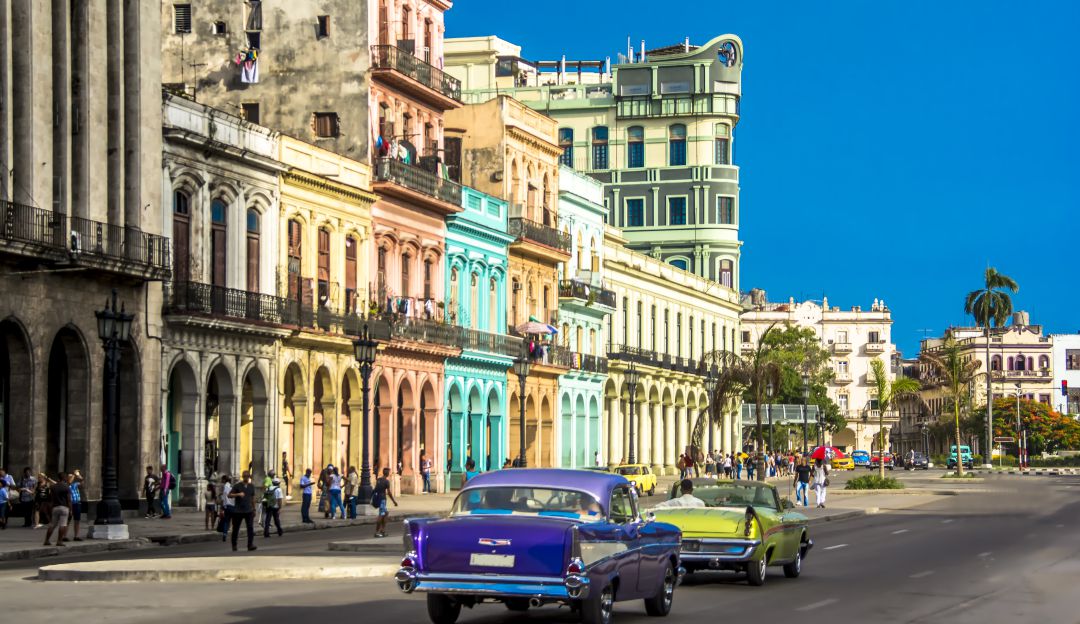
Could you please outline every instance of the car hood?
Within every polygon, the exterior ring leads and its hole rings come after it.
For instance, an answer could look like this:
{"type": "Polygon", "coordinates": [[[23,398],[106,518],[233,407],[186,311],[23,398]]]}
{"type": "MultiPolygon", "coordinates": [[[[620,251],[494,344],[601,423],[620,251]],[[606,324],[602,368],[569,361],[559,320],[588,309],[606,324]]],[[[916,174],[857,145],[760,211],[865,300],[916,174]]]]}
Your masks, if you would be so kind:
{"type": "Polygon", "coordinates": [[[742,538],[744,534],[745,507],[703,508],[689,508],[659,509],[653,510],[657,521],[669,523],[679,528],[682,532],[684,538],[719,537],[735,537],[742,538]]]}
{"type": "Polygon", "coordinates": [[[562,574],[569,558],[572,526],[577,522],[563,518],[525,516],[476,515],[472,516],[458,516],[426,523],[420,529],[421,559],[424,572],[499,574],[549,576],[562,574]],[[513,565],[508,567],[473,565],[472,554],[514,555],[513,565]]]}

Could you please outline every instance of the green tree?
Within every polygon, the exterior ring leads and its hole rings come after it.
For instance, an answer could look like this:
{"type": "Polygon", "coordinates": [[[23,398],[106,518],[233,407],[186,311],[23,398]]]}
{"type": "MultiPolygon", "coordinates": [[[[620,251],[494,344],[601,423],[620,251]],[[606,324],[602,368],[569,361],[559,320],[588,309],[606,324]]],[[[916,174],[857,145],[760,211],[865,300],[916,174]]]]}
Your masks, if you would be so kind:
{"type": "Polygon", "coordinates": [[[938,348],[930,352],[925,352],[920,355],[934,368],[934,376],[941,378],[954,408],[955,422],[955,436],[958,458],[958,474],[963,475],[963,463],[960,459],[961,433],[960,408],[971,386],[980,375],[978,371],[981,364],[976,360],[965,360],[961,347],[952,336],[948,336],[943,344],[938,348]]]}
{"type": "Polygon", "coordinates": [[[871,362],[871,372],[873,384],[876,388],[879,416],[879,431],[880,441],[878,445],[882,452],[882,459],[879,463],[880,478],[885,478],[885,469],[884,452],[885,446],[884,423],[884,413],[893,408],[898,400],[904,396],[916,393],[921,387],[916,380],[898,375],[896,379],[890,380],[884,362],[879,358],[874,358],[871,362]]]}
{"type": "MultiPolygon", "coordinates": [[[[1080,422],[1053,410],[1047,404],[1022,398],[1018,401],[1022,430],[1026,430],[1029,454],[1036,455],[1065,449],[1069,450],[1080,449],[1080,422]]],[[[1020,440],[1020,433],[1017,429],[1017,402],[1015,398],[1005,397],[995,399],[993,407],[994,437],[1013,437],[1020,440]]],[[[969,425],[974,433],[981,437],[986,431],[986,411],[984,407],[972,413],[969,425]]]]}
{"type": "MultiPolygon", "coordinates": [[[[973,315],[977,326],[984,327],[986,338],[986,362],[988,368],[990,361],[991,326],[999,327],[1004,325],[1013,311],[1012,299],[1008,292],[1018,293],[1018,285],[1015,280],[999,272],[994,267],[987,267],[984,276],[984,283],[982,288],[969,292],[965,300],[965,313],[973,315]]],[[[986,393],[989,412],[987,420],[991,418],[993,407],[989,399],[992,395],[992,377],[988,374],[986,378],[986,393]]],[[[987,438],[986,448],[992,449],[992,440],[987,438]]]]}
{"type": "Polygon", "coordinates": [[[712,389],[709,407],[699,414],[695,422],[691,438],[695,462],[700,461],[701,449],[712,450],[706,448],[705,432],[707,423],[714,425],[725,409],[733,409],[734,426],[741,427],[741,417],[738,411],[738,399],[749,384],[747,369],[741,357],[733,352],[720,350],[706,354],[702,361],[703,370],[716,377],[716,385],[712,389]]]}
{"type": "MultiPolygon", "coordinates": [[[[817,406],[821,414],[822,429],[835,434],[847,426],[847,422],[841,414],[839,408],[828,396],[828,385],[835,375],[830,365],[831,353],[822,347],[820,339],[810,327],[786,326],[771,332],[766,338],[767,356],[779,366],[779,383],[772,397],[772,403],[803,404],[803,375],[807,376],[809,395],[806,404],[817,406]]],[[[808,437],[817,437],[817,425],[808,426],[808,437]]]]}

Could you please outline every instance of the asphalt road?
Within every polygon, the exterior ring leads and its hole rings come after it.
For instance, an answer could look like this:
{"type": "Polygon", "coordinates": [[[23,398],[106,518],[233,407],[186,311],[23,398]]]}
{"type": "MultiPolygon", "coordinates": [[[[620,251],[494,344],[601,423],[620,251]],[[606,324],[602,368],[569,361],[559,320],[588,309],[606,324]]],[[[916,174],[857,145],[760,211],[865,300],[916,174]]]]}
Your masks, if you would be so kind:
{"type": "MultiPolygon", "coordinates": [[[[838,522],[814,528],[815,545],[799,579],[790,580],[772,568],[766,586],[753,589],[732,573],[696,574],[677,590],[670,622],[739,621],[825,621],[837,618],[853,621],[980,623],[987,624],[1037,621],[1044,624],[1080,624],[1080,535],[1077,518],[1080,513],[1080,476],[1046,479],[1005,477],[986,482],[999,492],[945,497],[917,509],[838,522]]],[[[0,584],[5,596],[4,620],[23,623],[53,621],[63,611],[84,621],[135,622],[303,622],[332,620],[405,623],[427,621],[423,596],[402,596],[388,579],[340,582],[212,583],[145,584],[48,583],[32,580],[37,563],[15,562],[0,566],[0,584]]],[[[326,555],[326,541],[368,536],[368,528],[319,531],[259,541],[258,554],[326,555]]],[[[460,623],[573,622],[568,610],[548,607],[517,617],[496,604],[463,611],[460,623]]],[[[224,554],[225,544],[212,543],[121,553],[118,557],[162,557],[224,554]]],[[[617,604],[616,622],[650,622],[640,602],[617,604]]]]}

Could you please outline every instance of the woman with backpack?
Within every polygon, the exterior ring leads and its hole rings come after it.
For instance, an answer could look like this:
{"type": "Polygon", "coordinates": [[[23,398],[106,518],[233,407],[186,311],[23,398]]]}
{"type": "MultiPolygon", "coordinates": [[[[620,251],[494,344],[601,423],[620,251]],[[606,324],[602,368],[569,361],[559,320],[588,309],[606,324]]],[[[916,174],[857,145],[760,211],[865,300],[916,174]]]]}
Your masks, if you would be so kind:
{"type": "Polygon", "coordinates": [[[277,531],[277,535],[281,537],[283,533],[280,521],[280,509],[284,496],[281,490],[279,478],[274,477],[271,482],[271,486],[264,491],[263,500],[264,515],[263,520],[264,538],[270,538],[270,522],[273,521],[277,531]]]}

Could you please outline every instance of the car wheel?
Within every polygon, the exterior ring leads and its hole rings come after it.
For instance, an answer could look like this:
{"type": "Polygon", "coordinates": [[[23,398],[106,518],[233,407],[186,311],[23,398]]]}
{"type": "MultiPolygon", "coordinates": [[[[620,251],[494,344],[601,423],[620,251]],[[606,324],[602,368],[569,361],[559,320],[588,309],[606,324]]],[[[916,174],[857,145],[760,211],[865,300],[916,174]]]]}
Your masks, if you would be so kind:
{"type": "Polygon", "coordinates": [[[613,612],[614,596],[614,590],[611,585],[607,585],[599,592],[595,595],[591,595],[581,603],[581,615],[580,619],[583,624],[611,624],[613,612]]]}
{"type": "Polygon", "coordinates": [[[790,578],[797,578],[801,574],[802,552],[802,544],[796,552],[794,561],[784,565],[783,570],[785,577],[790,578]]]}
{"type": "Polygon", "coordinates": [[[528,599],[520,598],[522,599],[509,599],[504,602],[507,609],[514,612],[526,612],[529,608],[529,603],[528,599]]]}
{"type": "Polygon", "coordinates": [[[461,608],[461,603],[443,594],[427,594],[427,606],[429,617],[434,624],[455,624],[460,614],[461,608]]]}
{"type": "Polygon", "coordinates": [[[652,488],[650,490],[648,495],[650,496],[654,496],[655,494],[656,488],[655,483],[652,488]]]}
{"type": "Polygon", "coordinates": [[[751,586],[760,586],[765,583],[767,572],[767,564],[766,555],[764,555],[757,561],[752,561],[748,564],[747,573],[747,577],[748,581],[751,586]]]}
{"type": "Polygon", "coordinates": [[[647,615],[655,617],[667,616],[671,609],[673,602],[675,586],[677,582],[677,577],[672,566],[668,564],[660,588],[656,595],[644,601],[647,615]]]}

